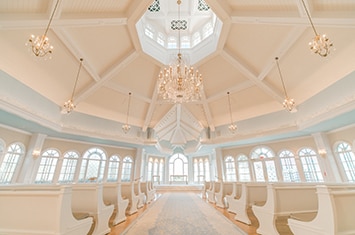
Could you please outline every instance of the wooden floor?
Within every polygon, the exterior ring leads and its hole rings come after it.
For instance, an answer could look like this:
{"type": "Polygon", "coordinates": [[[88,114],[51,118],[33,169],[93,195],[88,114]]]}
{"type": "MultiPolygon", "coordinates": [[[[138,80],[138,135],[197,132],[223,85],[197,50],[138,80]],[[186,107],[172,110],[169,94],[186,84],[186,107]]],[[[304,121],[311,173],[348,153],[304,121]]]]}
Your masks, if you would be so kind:
{"type": "MultiPolygon", "coordinates": [[[[215,204],[208,203],[206,200],[206,203],[213,207],[217,210],[219,211],[230,220],[240,228],[250,235],[257,235],[256,230],[257,226],[258,228],[258,223],[256,219],[251,219],[252,223],[252,225],[250,226],[243,223],[239,222],[234,219],[234,214],[230,213],[225,209],[219,208],[214,205],[215,204]]],[[[128,216],[127,217],[126,221],[123,222],[115,226],[113,226],[109,235],[119,235],[136,219],[151,205],[149,203],[148,205],[144,205],[144,207],[138,210],[138,212],[132,215],[128,216]]],[[[161,193],[158,193],[155,200],[161,196],[161,193]]],[[[198,195],[202,198],[201,194],[198,195]]]]}

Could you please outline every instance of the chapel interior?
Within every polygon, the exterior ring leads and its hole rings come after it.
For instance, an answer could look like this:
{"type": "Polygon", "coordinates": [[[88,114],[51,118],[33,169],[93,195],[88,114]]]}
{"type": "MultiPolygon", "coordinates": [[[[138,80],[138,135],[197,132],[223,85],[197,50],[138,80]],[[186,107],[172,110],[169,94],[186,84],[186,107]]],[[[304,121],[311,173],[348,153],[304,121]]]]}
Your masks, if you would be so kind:
{"type": "Polygon", "coordinates": [[[48,190],[57,196],[64,212],[75,215],[75,219],[64,219],[62,223],[73,232],[64,232],[54,225],[55,234],[120,234],[167,192],[181,191],[193,192],[248,234],[355,234],[355,225],[349,220],[355,213],[355,159],[355,1],[344,0],[0,0],[0,222],[0,234],[39,234],[34,222],[22,229],[7,213],[14,209],[18,210],[26,199],[36,205],[36,195],[41,195],[43,203],[48,199],[48,190]],[[107,204],[98,204],[94,215],[82,212],[92,190],[100,193],[99,199],[107,204]],[[321,214],[333,214],[328,219],[321,214]]]}

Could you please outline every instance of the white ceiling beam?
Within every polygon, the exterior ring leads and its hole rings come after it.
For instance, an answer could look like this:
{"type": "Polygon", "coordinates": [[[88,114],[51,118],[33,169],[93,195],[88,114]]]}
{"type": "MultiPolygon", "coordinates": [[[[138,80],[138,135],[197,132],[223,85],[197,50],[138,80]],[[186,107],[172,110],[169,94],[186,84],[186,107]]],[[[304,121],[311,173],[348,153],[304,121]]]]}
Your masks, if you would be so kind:
{"type": "Polygon", "coordinates": [[[83,100],[84,100],[98,89],[103,86],[106,82],[113,78],[113,76],[125,68],[137,58],[139,54],[135,51],[131,51],[128,55],[122,56],[122,59],[119,61],[117,63],[104,73],[101,79],[92,85],[78,93],[78,94],[75,98],[76,101],[79,102],[83,100]]]}
{"type": "Polygon", "coordinates": [[[284,98],[280,92],[275,90],[271,87],[259,80],[257,76],[243,65],[240,61],[236,59],[233,54],[229,52],[225,49],[221,54],[222,57],[226,59],[229,63],[235,67],[249,79],[258,87],[266,93],[281,103],[283,102],[284,98]]]}
{"type": "MultiPolygon", "coordinates": [[[[260,17],[240,16],[235,15],[231,17],[233,24],[246,24],[244,23],[253,24],[258,24],[279,25],[288,25],[286,26],[293,25],[310,26],[310,22],[307,18],[289,17],[260,17]]],[[[355,18],[312,18],[313,23],[318,26],[330,27],[351,28],[355,28],[355,18]]]]}
{"type": "Polygon", "coordinates": [[[279,57],[282,58],[287,52],[296,42],[299,39],[306,29],[307,28],[302,26],[298,26],[293,28],[290,32],[281,42],[279,46],[275,51],[274,54],[275,56],[269,59],[263,69],[258,76],[258,80],[262,80],[270,73],[271,69],[275,67],[275,57],[279,57]]]}

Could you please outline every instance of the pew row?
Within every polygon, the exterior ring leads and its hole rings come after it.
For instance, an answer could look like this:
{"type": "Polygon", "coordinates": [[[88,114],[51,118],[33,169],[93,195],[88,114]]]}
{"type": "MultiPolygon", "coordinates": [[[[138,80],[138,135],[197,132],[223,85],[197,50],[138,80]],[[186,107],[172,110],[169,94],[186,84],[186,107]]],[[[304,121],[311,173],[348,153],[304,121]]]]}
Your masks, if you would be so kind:
{"type": "Polygon", "coordinates": [[[355,234],[355,225],[354,221],[355,215],[355,186],[336,186],[318,185],[317,187],[318,207],[318,212],[315,218],[310,221],[301,221],[293,216],[287,220],[291,231],[296,235],[348,235],[355,234]]]}
{"type": "Polygon", "coordinates": [[[149,203],[154,200],[156,191],[154,187],[153,186],[153,182],[151,181],[147,181],[145,182],[141,182],[141,191],[145,194],[146,198],[146,203],[149,203]]]}
{"type": "Polygon", "coordinates": [[[139,181],[134,181],[134,191],[135,195],[139,196],[138,197],[138,201],[137,206],[138,209],[143,207],[146,201],[146,197],[144,193],[141,190],[141,182],[139,181]]]}
{"type": "Polygon", "coordinates": [[[240,183],[234,182],[233,184],[232,191],[231,193],[226,195],[225,197],[226,205],[228,212],[230,212],[235,214],[238,212],[235,209],[229,205],[233,202],[230,201],[237,199],[240,199],[242,187],[242,184],[240,183]]]}
{"type": "Polygon", "coordinates": [[[222,182],[213,181],[215,182],[211,182],[210,189],[209,189],[205,192],[207,192],[207,198],[208,202],[212,203],[216,203],[216,200],[215,193],[220,191],[221,183],[222,182]]]}
{"type": "Polygon", "coordinates": [[[93,217],[88,217],[81,219],[75,219],[71,206],[72,202],[72,189],[68,186],[58,186],[30,185],[23,186],[17,185],[15,186],[0,186],[0,234],[13,235],[46,235],[50,234],[63,235],[81,235],[88,234],[93,223],[93,217]]]}
{"type": "Polygon", "coordinates": [[[267,199],[264,205],[260,206],[256,205],[252,205],[252,209],[254,214],[259,222],[259,226],[256,233],[263,234],[274,235],[278,235],[280,232],[277,230],[276,223],[277,218],[286,217],[290,216],[291,214],[300,216],[305,215],[313,214],[315,217],[318,207],[317,202],[316,189],[316,185],[305,185],[297,184],[293,185],[277,184],[267,184],[267,199]]]}
{"type": "Polygon", "coordinates": [[[250,225],[251,221],[248,215],[248,209],[250,209],[252,205],[262,205],[265,203],[267,196],[267,188],[265,183],[242,183],[241,188],[241,194],[239,199],[237,198],[230,200],[229,205],[229,210],[237,212],[236,213],[235,220],[237,220],[246,224],[250,225]]]}
{"type": "Polygon", "coordinates": [[[125,182],[121,184],[122,193],[123,197],[127,198],[129,200],[129,204],[127,208],[127,212],[130,216],[131,215],[135,213],[138,212],[138,207],[137,209],[139,198],[139,196],[135,194],[134,187],[134,183],[130,182],[125,182]]]}
{"type": "Polygon", "coordinates": [[[233,182],[221,182],[220,184],[219,191],[215,191],[215,198],[216,206],[220,207],[221,208],[225,208],[227,207],[227,203],[225,201],[225,196],[231,194],[233,190],[233,182]]]}
{"type": "Polygon", "coordinates": [[[94,218],[94,224],[95,222],[94,228],[92,232],[93,235],[103,235],[109,233],[111,230],[109,226],[109,221],[114,209],[114,205],[105,205],[103,197],[103,185],[94,183],[89,183],[85,184],[72,184],[72,207],[73,211],[81,212],[82,213],[87,213],[94,218]]]}
{"type": "Polygon", "coordinates": [[[122,196],[121,187],[121,183],[105,183],[104,185],[103,192],[103,196],[105,204],[109,205],[110,204],[114,205],[115,218],[113,220],[113,225],[119,224],[120,223],[126,220],[126,210],[128,206],[129,202],[129,200],[127,199],[123,199],[122,196]]]}

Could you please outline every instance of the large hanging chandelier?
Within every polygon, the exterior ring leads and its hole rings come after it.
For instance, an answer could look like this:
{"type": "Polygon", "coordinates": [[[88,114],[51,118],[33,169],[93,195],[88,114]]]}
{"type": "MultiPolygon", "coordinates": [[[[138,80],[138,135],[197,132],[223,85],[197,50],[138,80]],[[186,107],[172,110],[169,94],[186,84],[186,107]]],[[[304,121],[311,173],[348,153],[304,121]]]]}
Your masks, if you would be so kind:
{"type": "Polygon", "coordinates": [[[275,58],[279,74],[282,84],[285,97],[284,101],[283,102],[283,107],[289,111],[290,112],[292,111],[295,105],[295,103],[294,99],[290,98],[287,93],[284,82],[279,65],[278,60],[279,58],[277,57],[275,58]]]}
{"type": "Polygon", "coordinates": [[[201,99],[201,92],[203,88],[202,80],[202,76],[199,72],[192,67],[188,66],[182,57],[180,50],[180,29],[186,29],[186,21],[180,21],[180,9],[181,1],[179,0],[177,1],[178,7],[178,13],[179,19],[172,22],[172,30],[178,30],[178,51],[177,58],[171,65],[167,67],[162,69],[159,74],[158,87],[158,94],[161,98],[170,102],[177,103],[189,102],[193,101],[197,101],[201,99]]]}
{"type": "MultiPolygon", "coordinates": [[[[49,44],[49,40],[47,36],[48,31],[54,15],[57,8],[60,0],[57,0],[57,1],[51,16],[49,22],[43,35],[39,36],[31,35],[26,44],[26,46],[29,46],[33,54],[37,57],[44,57],[51,54],[53,50],[53,46],[49,44]]],[[[49,58],[51,58],[50,55],[49,58]]]]}
{"type": "Polygon", "coordinates": [[[74,96],[78,80],[81,69],[82,68],[83,58],[80,58],[80,63],[76,78],[73,89],[72,94],[70,99],[64,103],[64,108],[66,112],[67,113],[71,113],[76,107],[75,103],[74,102],[74,96]]]}
{"type": "Polygon", "coordinates": [[[302,3],[308,18],[311,24],[313,30],[316,36],[315,36],[311,42],[309,42],[310,49],[315,53],[321,55],[319,56],[325,57],[328,55],[329,55],[331,47],[333,46],[333,44],[325,34],[321,35],[318,34],[313,23],[309,13],[305,4],[304,0],[302,0],[302,3]]]}

